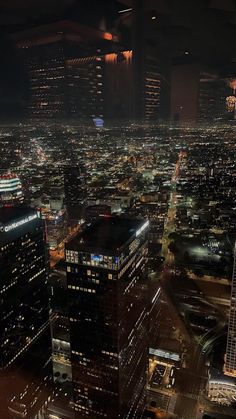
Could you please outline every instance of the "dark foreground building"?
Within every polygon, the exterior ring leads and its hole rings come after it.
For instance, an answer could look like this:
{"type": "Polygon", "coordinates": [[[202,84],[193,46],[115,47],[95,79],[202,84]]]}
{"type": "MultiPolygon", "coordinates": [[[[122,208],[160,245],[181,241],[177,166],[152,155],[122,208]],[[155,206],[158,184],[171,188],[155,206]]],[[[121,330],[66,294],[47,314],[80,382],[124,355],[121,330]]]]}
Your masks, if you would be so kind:
{"type": "Polygon", "coordinates": [[[236,245],[235,243],[234,252],[234,261],[232,281],[231,291],[230,310],[228,326],[227,345],[226,351],[224,371],[226,375],[236,378],[236,245]]]}
{"type": "Polygon", "coordinates": [[[69,303],[69,309],[72,378],[74,390],[74,407],[79,417],[84,416],[91,418],[141,418],[144,410],[144,392],[148,362],[148,337],[147,330],[148,326],[146,269],[147,265],[147,241],[148,221],[142,220],[126,219],[115,217],[102,217],[70,241],[66,246],[67,283],[69,303]]]}
{"type": "MultiPolygon", "coordinates": [[[[22,402],[15,402],[18,398],[17,393],[27,385],[16,383],[16,378],[22,365],[27,361],[31,370],[34,371],[34,365],[31,365],[32,354],[30,355],[33,346],[48,328],[49,314],[47,288],[47,270],[43,224],[41,220],[40,213],[30,208],[20,207],[13,207],[9,208],[0,208],[0,293],[1,297],[0,302],[1,317],[0,322],[0,363],[1,393],[0,418],[7,418],[7,403],[11,402],[11,409],[15,412],[15,416],[29,415],[28,407],[36,406],[40,395],[35,393],[28,406],[22,402]]],[[[27,390],[32,392],[32,388],[27,390]]]]}

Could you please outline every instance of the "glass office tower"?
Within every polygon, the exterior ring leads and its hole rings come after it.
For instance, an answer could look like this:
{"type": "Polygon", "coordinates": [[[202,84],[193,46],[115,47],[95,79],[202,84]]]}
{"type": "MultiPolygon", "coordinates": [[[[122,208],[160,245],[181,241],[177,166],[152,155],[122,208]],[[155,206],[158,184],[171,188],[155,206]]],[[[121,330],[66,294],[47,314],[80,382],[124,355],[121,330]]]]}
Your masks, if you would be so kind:
{"type": "Polygon", "coordinates": [[[147,275],[147,241],[148,221],[110,217],[102,217],[81,232],[66,245],[67,286],[69,301],[69,309],[72,376],[74,391],[74,406],[79,415],[95,418],[141,418],[144,410],[144,392],[148,362],[147,275]]]}
{"type": "Polygon", "coordinates": [[[45,367],[49,360],[48,354],[49,336],[49,314],[47,284],[47,263],[44,232],[44,228],[40,213],[31,208],[21,207],[0,207],[0,308],[1,312],[0,325],[0,413],[0,418],[17,417],[33,417],[48,398],[49,368],[45,367]]]}
{"type": "Polygon", "coordinates": [[[65,203],[67,208],[75,206],[79,204],[83,204],[86,198],[86,175],[85,168],[80,166],[73,167],[64,167],[64,177],[65,199],[65,203]]]}
{"type": "Polygon", "coordinates": [[[0,364],[0,368],[6,368],[33,343],[48,322],[47,272],[43,225],[40,217],[40,213],[30,208],[20,207],[12,207],[10,208],[0,208],[0,244],[1,248],[0,267],[0,292],[1,296],[0,305],[1,310],[0,331],[0,345],[1,351],[0,364]]]}
{"type": "Polygon", "coordinates": [[[224,370],[225,374],[231,376],[236,377],[236,245],[235,243],[234,254],[234,261],[231,291],[230,310],[228,328],[226,355],[224,370]]]}

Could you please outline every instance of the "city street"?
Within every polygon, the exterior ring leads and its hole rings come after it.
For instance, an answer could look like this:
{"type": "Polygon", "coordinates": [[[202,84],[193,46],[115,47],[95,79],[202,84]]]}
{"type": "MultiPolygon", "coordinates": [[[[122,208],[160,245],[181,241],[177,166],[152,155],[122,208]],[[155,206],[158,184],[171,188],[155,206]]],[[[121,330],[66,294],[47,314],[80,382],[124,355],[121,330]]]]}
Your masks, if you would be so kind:
{"type": "Polygon", "coordinates": [[[180,330],[188,350],[186,355],[185,368],[176,371],[176,389],[178,393],[175,411],[179,418],[188,419],[195,419],[197,414],[199,411],[199,395],[205,387],[207,372],[207,368],[199,350],[194,345],[190,344],[189,335],[184,323],[170,294],[171,285],[170,281],[171,277],[170,268],[174,263],[174,255],[168,248],[171,241],[169,234],[175,231],[175,222],[177,206],[177,197],[176,186],[180,173],[182,161],[186,157],[186,153],[180,152],[176,163],[171,181],[171,189],[167,219],[164,230],[162,241],[162,256],[165,257],[165,261],[163,265],[163,270],[160,278],[161,284],[168,302],[173,318],[175,318],[176,324],[179,329],[180,330]]]}
{"type": "Polygon", "coordinates": [[[59,245],[57,249],[53,250],[50,250],[50,267],[53,268],[56,264],[59,261],[63,259],[64,259],[65,255],[64,248],[66,242],[67,242],[75,236],[79,230],[80,226],[79,225],[73,228],[73,229],[67,236],[59,245]]]}
{"type": "Polygon", "coordinates": [[[172,240],[169,237],[170,233],[175,232],[175,223],[177,203],[177,196],[176,187],[180,172],[182,161],[186,156],[186,153],[181,151],[178,155],[178,157],[173,173],[171,180],[171,189],[168,207],[167,219],[165,225],[162,240],[162,256],[165,257],[164,267],[171,266],[174,262],[174,255],[170,252],[168,247],[172,240]]]}

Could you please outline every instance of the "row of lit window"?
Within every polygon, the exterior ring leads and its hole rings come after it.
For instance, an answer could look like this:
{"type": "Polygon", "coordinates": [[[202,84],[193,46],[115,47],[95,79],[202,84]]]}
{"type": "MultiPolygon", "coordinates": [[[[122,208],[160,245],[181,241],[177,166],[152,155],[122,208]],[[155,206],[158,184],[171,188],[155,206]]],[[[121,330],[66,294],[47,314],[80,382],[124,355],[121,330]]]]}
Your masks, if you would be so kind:
{"type": "Polygon", "coordinates": [[[96,415],[96,417],[100,416],[104,418],[105,417],[107,417],[107,414],[106,413],[91,409],[86,408],[86,407],[76,403],[75,406],[75,410],[78,411],[82,411],[88,415],[91,413],[96,415]]]}
{"type": "Polygon", "coordinates": [[[66,250],[66,261],[69,262],[74,263],[78,263],[78,252],[76,251],[66,250]]]}
{"type": "Polygon", "coordinates": [[[96,293],[96,290],[89,288],[80,287],[71,285],[68,285],[68,288],[74,290],[78,290],[84,292],[92,293],[96,293]]]}
{"type": "Polygon", "coordinates": [[[44,330],[48,327],[48,322],[42,326],[38,331],[38,333],[28,340],[26,345],[10,360],[6,366],[7,367],[12,364],[15,360],[16,359],[24,352],[27,347],[32,344],[32,343],[42,332],[44,330]]]}
{"type": "Polygon", "coordinates": [[[135,260],[136,258],[136,254],[134,254],[130,260],[128,262],[122,269],[119,273],[118,276],[118,278],[121,278],[128,269],[132,264],[135,260]]]}
{"type": "Polygon", "coordinates": [[[45,268],[35,274],[34,276],[29,279],[29,283],[30,282],[36,278],[44,272],[45,272],[46,269],[45,268]]]}
{"type": "MultiPolygon", "coordinates": [[[[103,391],[110,394],[117,396],[118,394],[104,389],[101,387],[99,387],[91,385],[90,384],[89,388],[93,390],[99,391],[103,391]]],[[[83,392],[84,390],[85,394],[88,394],[88,387],[84,387],[83,388],[83,392]]],[[[76,391],[81,394],[81,389],[79,388],[75,388],[75,392],[76,391]]]]}
{"type": "Polygon", "coordinates": [[[3,286],[3,287],[0,292],[0,294],[2,294],[7,291],[7,290],[13,286],[18,282],[16,281],[14,281],[10,283],[11,284],[7,286],[3,286]]]}
{"type": "Polygon", "coordinates": [[[143,256],[141,256],[141,257],[138,262],[137,262],[135,266],[132,266],[132,269],[130,273],[129,272],[129,277],[132,278],[134,273],[138,268],[142,262],[145,263],[145,260],[143,256]]]}
{"type": "Polygon", "coordinates": [[[84,406],[83,406],[79,404],[75,403],[75,409],[76,411],[80,411],[83,410],[88,416],[90,412],[90,411],[89,409],[84,406]]]}
{"type": "Polygon", "coordinates": [[[117,265],[110,262],[110,263],[99,262],[92,260],[91,261],[87,260],[84,260],[80,262],[83,264],[83,265],[99,267],[102,268],[107,269],[107,268],[116,270],[117,269],[117,265]]]}

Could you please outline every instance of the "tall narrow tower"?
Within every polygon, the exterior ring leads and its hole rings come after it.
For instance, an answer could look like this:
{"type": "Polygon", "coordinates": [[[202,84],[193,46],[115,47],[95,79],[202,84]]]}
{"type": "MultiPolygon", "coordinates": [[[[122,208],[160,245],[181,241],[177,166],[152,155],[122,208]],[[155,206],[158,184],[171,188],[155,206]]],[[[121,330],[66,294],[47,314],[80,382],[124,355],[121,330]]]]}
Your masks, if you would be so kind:
{"type": "Polygon", "coordinates": [[[44,227],[40,213],[31,208],[21,206],[15,207],[0,207],[0,308],[1,312],[0,327],[0,418],[8,418],[9,410],[14,413],[14,417],[34,417],[47,397],[45,387],[47,379],[43,372],[45,363],[48,362],[46,341],[49,336],[49,316],[47,282],[48,275],[44,227]],[[41,372],[34,363],[37,358],[37,363],[42,362],[41,372]]]}
{"type": "Polygon", "coordinates": [[[146,293],[147,239],[148,221],[110,217],[103,217],[97,221],[70,241],[66,246],[67,284],[68,290],[72,379],[73,383],[75,410],[82,416],[93,418],[102,417],[112,419],[138,419],[142,417],[144,408],[144,392],[148,359],[146,293]]]}
{"type": "Polygon", "coordinates": [[[224,369],[225,374],[231,376],[236,377],[236,244],[235,242],[234,255],[234,260],[232,280],[231,296],[230,305],[230,311],[228,327],[227,347],[226,350],[226,359],[224,369]]]}

